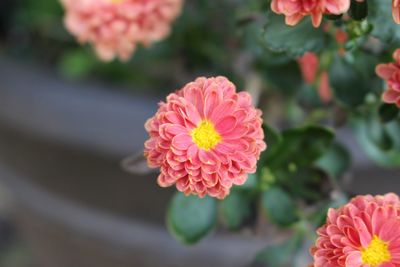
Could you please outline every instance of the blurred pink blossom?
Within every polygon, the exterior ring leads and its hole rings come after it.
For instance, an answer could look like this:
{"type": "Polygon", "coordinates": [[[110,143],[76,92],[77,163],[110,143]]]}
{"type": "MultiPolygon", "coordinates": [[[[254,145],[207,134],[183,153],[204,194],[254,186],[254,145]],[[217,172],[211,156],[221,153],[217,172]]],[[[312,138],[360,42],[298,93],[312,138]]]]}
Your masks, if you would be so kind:
{"type": "Polygon", "coordinates": [[[82,43],[88,43],[93,45],[99,58],[105,61],[109,61],[117,57],[124,61],[128,60],[139,44],[147,46],[166,37],[170,33],[171,24],[180,13],[183,4],[183,0],[61,0],[66,12],[65,17],[65,24],[67,29],[82,43]]]}
{"type": "Polygon", "coordinates": [[[308,52],[298,59],[299,66],[304,80],[306,84],[312,84],[318,81],[319,82],[318,87],[318,93],[321,100],[325,103],[329,103],[332,99],[332,91],[330,87],[329,80],[329,76],[327,71],[323,71],[318,78],[319,63],[320,64],[318,56],[314,53],[308,52]]]}

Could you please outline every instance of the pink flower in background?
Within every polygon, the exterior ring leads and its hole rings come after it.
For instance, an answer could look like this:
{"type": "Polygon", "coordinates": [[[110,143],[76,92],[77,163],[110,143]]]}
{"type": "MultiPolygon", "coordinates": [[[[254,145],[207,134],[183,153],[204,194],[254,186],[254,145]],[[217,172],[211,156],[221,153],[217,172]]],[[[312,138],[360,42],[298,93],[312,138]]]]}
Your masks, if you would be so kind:
{"type": "Polygon", "coordinates": [[[122,61],[129,59],[138,44],[147,46],[166,37],[170,31],[171,24],[181,12],[182,4],[182,0],[61,0],[66,12],[65,19],[66,28],[82,43],[89,43],[93,45],[99,58],[105,61],[109,61],[118,56],[122,61]]]}
{"type": "Polygon", "coordinates": [[[306,16],[311,16],[313,26],[317,27],[321,24],[322,18],[324,14],[333,14],[338,15],[347,12],[350,6],[350,0],[272,0],[271,4],[271,8],[275,13],[279,14],[283,14],[286,18],[286,24],[293,26],[297,24],[306,16]]]}
{"type": "Polygon", "coordinates": [[[320,78],[318,90],[318,93],[321,100],[325,103],[329,103],[332,99],[333,98],[332,94],[332,90],[330,86],[329,80],[329,76],[327,71],[325,71],[321,73],[320,78]]]}
{"type": "Polygon", "coordinates": [[[236,87],[226,77],[206,78],[202,77],[188,84],[178,91],[169,95],[166,102],[161,102],[157,113],[145,123],[145,127],[151,138],[146,141],[144,153],[150,167],[161,167],[161,173],[158,178],[159,186],[166,187],[176,184],[178,190],[187,194],[194,194],[203,197],[207,194],[221,199],[228,195],[232,185],[241,185],[246,181],[248,173],[254,173],[256,169],[256,164],[261,152],[266,149],[262,127],[261,111],[253,107],[251,96],[245,92],[236,93],[236,87]]]}
{"type": "Polygon", "coordinates": [[[376,71],[377,75],[386,81],[389,88],[383,93],[382,98],[383,101],[390,104],[396,104],[400,109],[400,49],[397,49],[394,54],[393,57],[395,61],[394,63],[380,64],[376,67],[376,71]]]}
{"type": "Polygon", "coordinates": [[[311,84],[314,83],[317,77],[318,70],[319,66],[319,60],[318,56],[314,53],[310,52],[306,52],[305,54],[298,59],[298,61],[302,75],[304,80],[307,84],[311,84]]]}
{"type": "MultiPolygon", "coordinates": [[[[318,56],[314,53],[308,52],[298,59],[298,61],[303,78],[306,84],[311,84],[315,83],[318,79],[318,71],[320,62],[318,56]]],[[[319,78],[318,93],[321,100],[325,103],[329,103],[332,99],[332,91],[330,87],[329,80],[329,74],[325,71],[320,74],[319,78]]]]}
{"type": "Polygon", "coordinates": [[[400,0],[392,0],[392,12],[394,21],[398,24],[400,24],[400,0]]]}
{"type": "Polygon", "coordinates": [[[317,231],[318,237],[316,244],[311,250],[314,260],[314,267],[400,267],[400,201],[397,195],[390,193],[390,194],[374,196],[369,195],[356,197],[347,204],[336,210],[331,208],[328,212],[328,217],[326,223],[317,231]]]}

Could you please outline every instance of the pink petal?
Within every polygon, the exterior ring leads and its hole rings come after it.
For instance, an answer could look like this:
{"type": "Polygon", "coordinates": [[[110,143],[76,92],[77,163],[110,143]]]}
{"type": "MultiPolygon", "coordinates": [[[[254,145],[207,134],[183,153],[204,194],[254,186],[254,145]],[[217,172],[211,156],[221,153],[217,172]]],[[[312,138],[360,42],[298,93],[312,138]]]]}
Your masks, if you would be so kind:
{"type": "Polygon", "coordinates": [[[375,71],[378,76],[383,79],[386,80],[390,79],[394,73],[399,69],[392,64],[380,64],[376,66],[375,71]]]}
{"type": "Polygon", "coordinates": [[[220,120],[215,126],[215,128],[218,132],[218,133],[222,135],[232,130],[236,127],[237,119],[233,116],[226,116],[226,117],[220,120]]]}
{"type": "Polygon", "coordinates": [[[346,259],[346,267],[360,267],[362,266],[362,262],[361,253],[359,252],[353,252],[349,254],[346,259]]]}
{"type": "Polygon", "coordinates": [[[382,100],[387,103],[396,103],[400,98],[400,93],[394,90],[390,89],[389,89],[385,91],[382,96],[382,100]]]}
{"type": "Polygon", "coordinates": [[[179,134],[175,136],[172,140],[172,145],[177,149],[181,150],[185,150],[189,148],[189,146],[193,144],[192,138],[190,135],[183,133],[185,134],[179,134]]]}
{"type": "Polygon", "coordinates": [[[354,219],[353,217],[354,225],[360,237],[360,241],[362,246],[364,247],[368,247],[372,239],[372,236],[364,222],[361,218],[357,217],[355,217],[354,219]]]}

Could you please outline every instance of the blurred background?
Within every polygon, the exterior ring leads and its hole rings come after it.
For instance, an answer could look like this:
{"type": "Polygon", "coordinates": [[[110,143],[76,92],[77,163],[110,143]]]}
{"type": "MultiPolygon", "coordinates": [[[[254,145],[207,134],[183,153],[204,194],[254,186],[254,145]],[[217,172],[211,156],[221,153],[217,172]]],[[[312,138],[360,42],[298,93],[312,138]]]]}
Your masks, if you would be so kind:
{"type": "MultiPolygon", "coordinates": [[[[193,267],[216,266],[245,266],[266,243],[282,238],[285,234],[273,229],[268,229],[257,237],[251,232],[226,235],[224,229],[192,248],[182,247],[167,232],[164,225],[164,214],[173,189],[161,189],[155,184],[157,173],[127,174],[120,166],[121,159],[130,154],[140,154],[146,137],[143,127],[145,120],[153,114],[160,99],[198,76],[225,75],[240,88],[247,84],[252,71],[258,71],[271,90],[266,93],[270,104],[263,109],[269,113],[269,121],[279,120],[282,113],[291,114],[293,120],[298,120],[296,109],[289,105],[282,111],[281,99],[293,95],[292,83],[301,83],[301,75],[296,62],[266,51],[257,37],[264,20],[256,15],[267,7],[267,1],[250,0],[245,6],[241,0],[187,0],[183,13],[174,25],[172,34],[165,41],[155,44],[148,49],[140,48],[129,62],[102,63],[95,56],[90,47],[78,45],[62,26],[63,11],[57,0],[1,0],[0,8],[0,267],[65,267],[152,266],[177,267],[189,265],[193,267]],[[276,93],[277,83],[285,96],[280,98],[276,93]]],[[[338,135],[353,153],[355,166],[353,181],[347,185],[355,193],[381,193],[393,190],[400,173],[397,169],[382,170],[366,159],[357,146],[354,138],[345,130],[338,135]],[[371,177],[385,177],[381,181],[371,177]]],[[[298,265],[306,266],[307,259],[298,265]]]]}
{"type": "MultiPolygon", "coordinates": [[[[184,11],[173,27],[173,32],[166,40],[146,49],[141,47],[127,64],[116,61],[104,63],[98,60],[89,46],[80,46],[63,27],[63,9],[57,0],[2,0],[0,4],[0,256],[0,267],[23,267],[135,266],[177,266],[211,266],[240,265],[250,261],[254,253],[264,245],[264,241],[254,242],[254,238],[227,237],[205,242],[193,249],[186,248],[178,244],[167,232],[164,225],[165,209],[174,189],[160,189],[155,182],[157,174],[129,175],[120,168],[120,161],[127,155],[141,153],[146,135],[142,124],[155,112],[159,99],[200,75],[226,75],[239,84],[244,84],[233,61],[243,60],[238,52],[246,45],[238,37],[244,33],[236,30],[236,19],[225,15],[243,12],[238,7],[239,1],[212,1],[196,0],[186,4],[184,11]],[[224,260],[222,255],[232,255],[232,259],[224,260]],[[240,241],[237,245],[231,245],[231,239],[240,241]]],[[[259,6],[254,4],[249,11],[259,6]]]]}

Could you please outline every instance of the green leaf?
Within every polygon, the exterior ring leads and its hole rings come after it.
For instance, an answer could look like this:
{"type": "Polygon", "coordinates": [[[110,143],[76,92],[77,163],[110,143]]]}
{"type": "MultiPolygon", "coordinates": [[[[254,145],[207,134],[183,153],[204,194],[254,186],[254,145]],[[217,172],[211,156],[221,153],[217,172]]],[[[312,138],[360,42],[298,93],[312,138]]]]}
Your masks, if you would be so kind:
{"type": "Polygon", "coordinates": [[[352,128],[361,147],[369,157],[382,166],[389,167],[400,166],[400,120],[398,119],[385,124],[380,123],[380,119],[376,116],[369,116],[357,117],[352,119],[352,128]]]}
{"type": "Polygon", "coordinates": [[[263,37],[265,45],[271,50],[275,52],[285,52],[292,57],[297,57],[308,51],[318,52],[327,46],[328,38],[329,37],[322,29],[322,27],[318,28],[314,28],[308,18],[305,19],[296,26],[287,26],[285,23],[284,16],[275,14],[271,12],[268,16],[263,37]]]}
{"type": "Polygon", "coordinates": [[[232,191],[229,196],[224,199],[220,204],[220,213],[222,222],[228,229],[232,231],[237,230],[249,219],[252,214],[253,209],[250,197],[242,192],[232,191]]]}
{"type": "Polygon", "coordinates": [[[368,17],[368,21],[373,24],[373,29],[371,34],[382,41],[388,43],[394,43],[400,41],[400,27],[393,21],[392,14],[392,7],[390,1],[374,0],[368,0],[369,8],[370,11],[368,17]]]}
{"type": "Polygon", "coordinates": [[[279,134],[277,130],[266,124],[263,124],[263,128],[267,145],[267,149],[263,152],[262,153],[259,162],[258,166],[263,166],[267,160],[271,157],[275,157],[274,156],[280,148],[281,143],[283,139],[281,135],[279,134]]]}
{"type": "Polygon", "coordinates": [[[295,233],[292,237],[280,244],[276,245],[272,245],[268,246],[256,255],[256,258],[252,265],[254,267],[279,267],[292,266],[295,254],[301,248],[303,237],[301,233],[295,233]]]}
{"type": "Polygon", "coordinates": [[[197,242],[207,235],[213,228],[217,219],[217,209],[216,200],[210,197],[200,198],[196,196],[185,196],[184,194],[177,192],[170,203],[167,213],[167,223],[169,231],[176,237],[176,239],[185,244],[193,244],[197,242]]]}
{"type": "Polygon", "coordinates": [[[298,63],[295,61],[291,61],[287,63],[279,65],[267,66],[263,68],[263,72],[266,80],[271,86],[272,88],[277,90],[284,94],[292,94],[298,92],[299,88],[301,88],[303,79],[300,70],[298,63]],[[286,75],[282,75],[283,72],[286,75]]]}
{"type": "Polygon", "coordinates": [[[92,55],[81,48],[65,53],[59,64],[59,68],[62,74],[67,77],[73,79],[81,78],[86,76],[94,69],[96,62],[92,55]]]}
{"type": "Polygon", "coordinates": [[[296,206],[294,202],[291,198],[290,195],[278,187],[272,187],[266,191],[262,195],[262,206],[268,217],[271,221],[283,227],[289,226],[295,222],[299,219],[297,212],[296,206]]]}
{"type": "Polygon", "coordinates": [[[350,154],[344,146],[338,143],[333,143],[329,150],[316,162],[316,166],[320,168],[329,174],[332,178],[340,179],[344,173],[348,170],[351,164],[351,158],[350,154]]]}
{"type": "Polygon", "coordinates": [[[309,126],[305,127],[287,130],[282,133],[283,139],[273,156],[267,158],[265,164],[272,169],[280,168],[284,167],[285,169],[288,165],[292,165],[296,168],[303,166],[308,166],[324,154],[330,146],[334,137],[334,133],[327,128],[315,126],[309,126]]]}
{"type": "Polygon", "coordinates": [[[350,17],[351,17],[355,20],[363,20],[367,17],[368,13],[368,1],[362,1],[362,2],[355,0],[351,0],[351,6],[349,12],[350,17]]]}
{"type": "Polygon", "coordinates": [[[396,105],[392,104],[382,104],[379,108],[379,114],[381,122],[385,123],[390,122],[394,120],[399,117],[400,110],[396,105]]]}
{"type": "Polygon", "coordinates": [[[355,65],[348,62],[342,57],[336,57],[333,62],[329,71],[330,83],[332,85],[335,97],[339,101],[345,105],[349,107],[355,107],[363,104],[366,96],[371,90],[371,85],[368,80],[364,76],[355,66],[355,65]]]}

